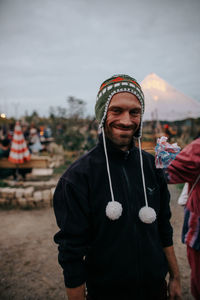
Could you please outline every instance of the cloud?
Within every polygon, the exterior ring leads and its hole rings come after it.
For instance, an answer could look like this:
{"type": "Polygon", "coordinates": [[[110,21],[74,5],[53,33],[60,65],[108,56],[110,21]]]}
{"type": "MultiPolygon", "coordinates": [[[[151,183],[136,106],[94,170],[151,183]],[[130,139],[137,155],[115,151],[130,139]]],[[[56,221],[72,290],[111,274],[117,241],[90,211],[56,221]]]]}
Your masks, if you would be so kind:
{"type": "Polygon", "coordinates": [[[92,113],[94,102],[99,85],[106,77],[116,73],[127,73],[133,75],[140,81],[150,72],[155,72],[177,88],[192,97],[197,97],[200,101],[199,90],[200,78],[199,74],[200,62],[199,58],[200,46],[199,31],[200,23],[199,16],[200,2],[193,0],[189,2],[185,0],[163,1],[154,0],[150,1],[145,0],[139,1],[128,0],[123,1],[71,0],[65,1],[41,0],[0,0],[0,34],[1,38],[0,53],[0,101],[6,98],[11,104],[11,99],[25,99],[19,101],[30,104],[30,109],[41,108],[45,112],[50,105],[62,104],[68,95],[73,95],[86,100],[88,104],[88,111],[92,113]]]}

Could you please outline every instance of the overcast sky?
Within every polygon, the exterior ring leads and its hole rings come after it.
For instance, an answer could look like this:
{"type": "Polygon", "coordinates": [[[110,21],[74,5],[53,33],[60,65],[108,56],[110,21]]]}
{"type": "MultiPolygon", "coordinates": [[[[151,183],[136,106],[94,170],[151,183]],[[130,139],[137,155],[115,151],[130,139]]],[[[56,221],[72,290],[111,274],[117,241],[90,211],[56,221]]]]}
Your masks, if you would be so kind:
{"type": "Polygon", "coordinates": [[[200,0],[122,0],[33,0],[0,0],[0,110],[12,115],[18,116],[24,114],[25,110],[31,111],[36,110],[42,115],[48,115],[50,106],[66,106],[66,97],[71,96],[81,98],[87,102],[87,113],[92,115],[98,89],[102,81],[114,74],[125,73],[134,77],[140,82],[152,71],[176,88],[192,98],[200,101],[200,0]]]}

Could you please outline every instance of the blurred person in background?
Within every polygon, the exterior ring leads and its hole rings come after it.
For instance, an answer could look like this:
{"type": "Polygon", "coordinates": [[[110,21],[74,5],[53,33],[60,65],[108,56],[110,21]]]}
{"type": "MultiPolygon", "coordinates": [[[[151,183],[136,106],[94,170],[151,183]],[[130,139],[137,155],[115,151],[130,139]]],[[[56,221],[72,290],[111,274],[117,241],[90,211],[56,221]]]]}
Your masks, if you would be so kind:
{"type": "Polygon", "coordinates": [[[11,142],[10,141],[8,138],[6,138],[0,141],[0,158],[4,157],[8,157],[9,155],[11,142]]]}
{"type": "MultiPolygon", "coordinates": [[[[4,158],[8,158],[10,150],[11,143],[9,139],[6,138],[0,141],[0,159],[4,158]]],[[[2,179],[12,175],[14,176],[14,169],[8,168],[1,168],[0,171],[0,178],[2,179]]]]}
{"type": "Polygon", "coordinates": [[[9,129],[7,134],[7,138],[11,141],[13,137],[15,124],[13,123],[9,125],[9,129]]]}
{"type": "Polygon", "coordinates": [[[167,138],[168,136],[168,142],[170,142],[172,137],[173,137],[173,134],[168,124],[164,124],[164,128],[163,126],[164,130],[164,133],[167,138]]]}
{"type": "Polygon", "coordinates": [[[41,144],[37,129],[36,128],[32,128],[30,129],[29,142],[30,140],[29,144],[29,148],[31,152],[32,153],[36,154],[36,153],[40,152],[43,148],[42,144],[41,144]]]}
{"type": "Polygon", "coordinates": [[[52,135],[52,131],[50,127],[49,126],[45,126],[44,129],[44,137],[46,138],[50,138],[52,135]]]}
{"type": "Polygon", "coordinates": [[[167,168],[167,176],[168,182],[172,184],[183,183],[188,182],[189,186],[188,193],[189,197],[186,204],[184,214],[184,221],[182,233],[182,242],[187,245],[187,255],[188,259],[191,269],[191,290],[192,294],[196,300],[200,300],[200,137],[197,137],[193,142],[188,145],[181,151],[167,168]]]}

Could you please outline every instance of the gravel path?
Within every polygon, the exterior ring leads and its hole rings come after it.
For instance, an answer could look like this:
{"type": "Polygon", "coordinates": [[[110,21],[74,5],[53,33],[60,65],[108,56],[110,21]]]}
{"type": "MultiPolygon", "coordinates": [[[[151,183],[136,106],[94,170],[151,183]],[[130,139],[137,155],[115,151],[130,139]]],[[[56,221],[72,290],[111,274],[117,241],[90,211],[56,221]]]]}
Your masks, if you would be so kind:
{"type": "Polygon", "coordinates": [[[175,251],[179,266],[181,276],[182,294],[184,300],[190,300],[194,299],[191,294],[190,291],[190,268],[187,259],[186,249],[186,245],[181,243],[181,234],[184,214],[183,207],[177,204],[177,200],[180,193],[180,189],[179,191],[174,185],[168,185],[169,188],[171,196],[171,205],[172,217],[171,222],[173,227],[174,233],[174,238],[173,236],[175,251]]]}
{"type": "MultiPolygon", "coordinates": [[[[9,299],[20,300],[24,299],[37,300],[44,300],[67,299],[64,287],[62,272],[57,263],[57,248],[52,239],[53,235],[57,232],[57,228],[54,215],[51,208],[37,210],[12,210],[8,211],[4,210],[0,210],[0,226],[1,230],[0,241],[0,300],[9,299]]],[[[171,205],[172,213],[172,223],[174,227],[174,238],[175,248],[180,268],[182,279],[183,299],[192,299],[190,292],[189,283],[190,270],[187,262],[185,245],[181,244],[180,238],[183,219],[183,209],[176,204],[179,191],[173,186],[169,186],[172,197],[171,205]]]]}

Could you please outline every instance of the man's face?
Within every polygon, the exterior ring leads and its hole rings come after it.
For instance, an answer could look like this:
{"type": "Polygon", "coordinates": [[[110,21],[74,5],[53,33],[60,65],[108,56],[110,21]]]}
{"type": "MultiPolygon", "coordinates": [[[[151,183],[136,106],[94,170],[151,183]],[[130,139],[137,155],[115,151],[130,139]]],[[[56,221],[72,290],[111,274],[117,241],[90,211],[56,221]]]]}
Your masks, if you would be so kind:
{"type": "Polygon", "coordinates": [[[108,137],[116,146],[125,151],[128,150],[132,141],[134,133],[138,130],[140,124],[141,116],[141,105],[137,97],[130,93],[126,92],[122,92],[116,94],[113,96],[109,105],[105,126],[105,131],[106,137],[108,137]]]}

